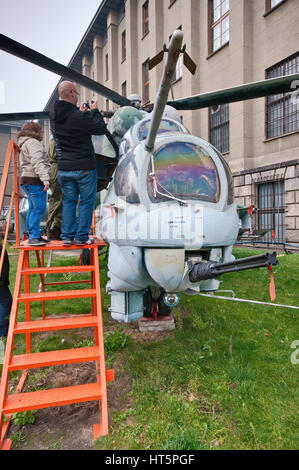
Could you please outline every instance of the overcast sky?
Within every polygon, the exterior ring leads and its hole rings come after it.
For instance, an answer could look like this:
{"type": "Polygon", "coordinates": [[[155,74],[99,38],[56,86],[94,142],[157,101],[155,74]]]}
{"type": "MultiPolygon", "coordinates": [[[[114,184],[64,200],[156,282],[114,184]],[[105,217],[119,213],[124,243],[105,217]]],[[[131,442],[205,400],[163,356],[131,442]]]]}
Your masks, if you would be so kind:
{"type": "MultiPolygon", "coordinates": [[[[100,4],[102,0],[0,0],[0,32],[5,35],[45,55],[62,64],[67,65],[76,49],[100,4]]],[[[13,112],[42,111],[59,80],[59,76],[0,50],[0,113],[13,112]]]]}

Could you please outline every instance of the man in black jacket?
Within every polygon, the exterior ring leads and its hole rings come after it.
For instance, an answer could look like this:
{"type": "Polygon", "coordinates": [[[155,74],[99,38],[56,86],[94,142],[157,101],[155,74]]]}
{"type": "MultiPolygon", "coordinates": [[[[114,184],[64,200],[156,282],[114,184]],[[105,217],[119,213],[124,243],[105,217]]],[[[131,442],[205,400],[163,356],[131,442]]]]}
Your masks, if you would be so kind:
{"type": "MultiPolygon", "coordinates": [[[[12,298],[11,293],[9,287],[9,270],[10,266],[8,256],[6,250],[4,256],[4,261],[1,273],[0,274],[0,337],[6,337],[7,335],[9,323],[9,317],[11,309],[12,302],[12,298]]],[[[2,253],[2,247],[0,244],[0,260],[2,253]]]]}
{"type": "Polygon", "coordinates": [[[54,103],[54,112],[51,116],[51,128],[55,142],[58,167],[58,180],[63,193],[62,230],[61,236],[64,245],[83,245],[90,242],[88,235],[91,224],[97,185],[97,173],[95,167],[94,149],[91,138],[92,135],[103,135],[107,133],[106,125],[98,109],[97,102],[91,103],[89,112],[84,104],[79,109],[76,105],[78,101],[78,93],[75,84],[69,81],[62,81],[59,86],[59,100],[54,103]],[[78,223],[76,221],[76,207],[80,196],[78,223]]]}

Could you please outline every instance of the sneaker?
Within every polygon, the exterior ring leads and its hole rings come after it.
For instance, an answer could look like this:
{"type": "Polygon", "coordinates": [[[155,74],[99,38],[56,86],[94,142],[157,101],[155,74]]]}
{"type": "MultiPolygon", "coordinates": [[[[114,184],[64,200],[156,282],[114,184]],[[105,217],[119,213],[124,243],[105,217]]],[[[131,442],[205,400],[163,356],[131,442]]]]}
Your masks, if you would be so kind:
{"type": "Polygon", "coordinates": [[[84,241],[80,241],[74,240],[74,243],[78,246],[90,245],[94,243],[94,239],[92,238],[87,239],[89,240],[84,241]]]}
{"type": "Polygon", "coordinates": [[[70,246],[74,244],[75,243],[71,240],[63,240],[63,246],[70,246]]]}
{"type": "Polygon", "coordinates": [[[28,240],[28,244],[31,246],[42,246],[46,245],[46,241],[43,240],[39,238],[32,238],[28,240]]]}

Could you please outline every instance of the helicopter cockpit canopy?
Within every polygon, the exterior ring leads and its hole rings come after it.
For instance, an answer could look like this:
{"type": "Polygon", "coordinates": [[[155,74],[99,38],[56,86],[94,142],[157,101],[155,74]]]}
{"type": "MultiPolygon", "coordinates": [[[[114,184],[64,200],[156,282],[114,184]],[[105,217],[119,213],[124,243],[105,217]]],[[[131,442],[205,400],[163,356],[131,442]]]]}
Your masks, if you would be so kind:
{"type": "Polygon", "coordinates": [[[162,133],[157,139],[157,147],[150,160],[147,160],[147,166],[143,171],[144,165],[142,163],[148,154],[144,151],[143,141],[133,147],[121,158],[114,175],[115,194],[130,204],[137,204],[144,200],[144,195],[150,203],[158,203],[173,200],[182,201],[200,201],[209,204],[233,204],[233,192],[232,175],[224,158],[212,145],[200,138],[184,134],[174,139],[172,134],[162,133]]]}
{"type": "MultiPolygon", "coordinates": [[[[144,119],[131,128],[124,136],[120,145],[119,151],[121,155],[125,154],[128,150],[139,142],[146,139],[149,131],[151,122],[151,118],[144,118],[144,119]]],[[[161,120],[157,134],[159,135],[164,133],[173,132],[187,134],[189,133],[187,129],[180,123],[174,120],[164,116],[161,120]]]]}
{"type": "Polygon", "coordinates": [[[165,194],[170,194],[176,198],[192,200],[200,200],[214,203],[218,202],[220,195],[220,182],[217,168],[213,159],[205,149],[194,143],[181,141],[176,141],[164,145],[157,150],[154,154],[154,170],[156,183],[158,191],[156,193],[154,185],[153,178],[149,177],[147,183],[149,196],[152,202],[159,202],[169,199],[165,194]]]}

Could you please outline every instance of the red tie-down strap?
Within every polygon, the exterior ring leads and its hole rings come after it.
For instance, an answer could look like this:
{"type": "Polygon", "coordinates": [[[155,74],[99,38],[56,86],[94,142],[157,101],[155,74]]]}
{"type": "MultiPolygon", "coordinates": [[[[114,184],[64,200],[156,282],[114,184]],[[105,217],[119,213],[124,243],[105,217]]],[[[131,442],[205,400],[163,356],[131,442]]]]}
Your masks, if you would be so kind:
{"type": "Polygon", "coordinates": [[[252,215],[253,214],[253,210],[254,206],[252,203],[249,207],[248,212],[249,215],[252,215]]]}
{"type": "Polygon", "coordinates": [[[276,296],[275,289],[274,277],[273,275],[272,266],[269,266],[268,269],[270,272],[270,280],[269,289],[270,297],[271,301],[274,301],[276,296]]]}
{"type": "Polygon", "coordinates": [[[272,230],[271,235],[272,242],[275,238],[275,230],[272,230]]]}

